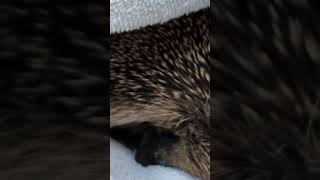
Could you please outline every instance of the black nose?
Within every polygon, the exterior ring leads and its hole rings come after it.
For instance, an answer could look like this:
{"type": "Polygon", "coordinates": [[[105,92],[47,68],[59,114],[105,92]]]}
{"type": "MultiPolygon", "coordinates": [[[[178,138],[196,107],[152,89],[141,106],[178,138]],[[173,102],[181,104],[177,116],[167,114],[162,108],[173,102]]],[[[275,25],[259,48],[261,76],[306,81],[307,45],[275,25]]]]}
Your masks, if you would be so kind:
{"type": "Polygon", "coordinates": [[[136,161],[143,166],[156,165],[157,163],[156,159],[153,153],[152,152],[140,151],[139,150],[136,152],[135,159],[136,161]]]}

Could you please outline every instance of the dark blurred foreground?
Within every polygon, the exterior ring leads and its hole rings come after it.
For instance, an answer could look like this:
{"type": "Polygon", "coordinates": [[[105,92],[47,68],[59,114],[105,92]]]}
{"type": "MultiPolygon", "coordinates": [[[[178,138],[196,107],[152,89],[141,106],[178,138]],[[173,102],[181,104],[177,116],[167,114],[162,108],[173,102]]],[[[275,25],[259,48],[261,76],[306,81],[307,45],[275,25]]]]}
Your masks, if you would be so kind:
{"type": "Polygon", "coordinates": [[[108,79],[108,52],[106,47],[108,30],[107,25],[107,8],[100,3],[92,3],[64,1],[49,2],[44,0],[30,1],[11,1],[7,3],[3,2],[0,6],[0,112],[0,179],[5,180],[62,180],[66,179],[87,180],[108,179],[108,167],[109,151],[107,138],[108,116],[108,87],[106,79],[108,79]]]}

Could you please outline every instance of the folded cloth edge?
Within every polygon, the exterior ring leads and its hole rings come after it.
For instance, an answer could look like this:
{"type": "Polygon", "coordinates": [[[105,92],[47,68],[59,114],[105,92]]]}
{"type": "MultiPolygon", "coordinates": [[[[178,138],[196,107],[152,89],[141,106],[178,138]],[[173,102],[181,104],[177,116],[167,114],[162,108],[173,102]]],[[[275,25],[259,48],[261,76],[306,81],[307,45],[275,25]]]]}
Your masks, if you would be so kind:
{"type": "Polygon", "coordinates": [[[141,28],[146,26],[165,22],[171,19],[187,14],[191,13],[210,6],[210,0],[110,0],[110,34],[118,32],[123,32],[141,28]]]}

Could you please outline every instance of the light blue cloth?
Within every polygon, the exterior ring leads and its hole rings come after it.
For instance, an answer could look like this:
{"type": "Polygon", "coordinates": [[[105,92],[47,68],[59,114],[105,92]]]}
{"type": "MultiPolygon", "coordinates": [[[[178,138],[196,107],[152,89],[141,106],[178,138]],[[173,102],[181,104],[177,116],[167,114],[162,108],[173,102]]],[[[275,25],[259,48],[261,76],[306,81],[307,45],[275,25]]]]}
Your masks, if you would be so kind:
{"type": "Polygon", "coordinates": [[[210,6],[210,0],[110,0],[110,33],[126,31],[135,29],[149,25],[165,22],[169,20],[201,9],[210,6]]]}

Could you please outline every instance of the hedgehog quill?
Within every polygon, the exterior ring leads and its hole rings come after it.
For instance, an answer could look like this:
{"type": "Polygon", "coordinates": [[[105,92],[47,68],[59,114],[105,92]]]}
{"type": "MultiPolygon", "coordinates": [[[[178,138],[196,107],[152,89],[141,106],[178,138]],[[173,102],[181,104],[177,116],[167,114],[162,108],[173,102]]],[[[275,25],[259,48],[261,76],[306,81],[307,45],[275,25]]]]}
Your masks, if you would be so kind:
{"type": "Polygon", "coordinates": [[[162,24],[150,26],[129,32],[115,34],[111,34],[111,49],[112,53],[110,61],[111,107],[111,115],[110,124],[111,128],[121,127],[135,124],[142,125],[147,123],[146,127],[151,126],[163,129],[157,134],[145,132],[144,136],[148,136],[137,151],[136,159],[143,165],[154,164],[159,164],[177,167],[205,180],[210,179],[210,138],[209,134],[210,120],[210,71],[209,58],[210,48],[209,43],[208,8],[170,21],[162,24]],[[159,142],[151,151],[146,146],[159,142]],[[145,158],[154,160],[146,162],[145,158]]]}

